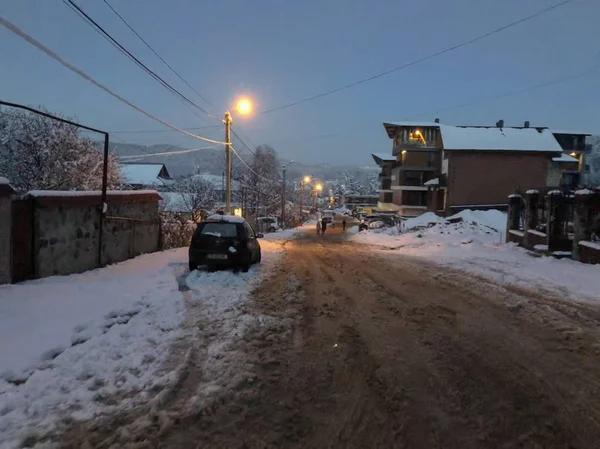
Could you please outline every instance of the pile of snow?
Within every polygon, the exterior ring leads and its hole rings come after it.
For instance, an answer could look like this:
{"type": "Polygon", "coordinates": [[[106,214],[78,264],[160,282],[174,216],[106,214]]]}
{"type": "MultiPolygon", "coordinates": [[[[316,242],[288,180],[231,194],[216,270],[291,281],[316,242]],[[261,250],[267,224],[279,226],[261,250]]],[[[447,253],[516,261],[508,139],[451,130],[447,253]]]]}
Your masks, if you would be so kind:
{"type": "Polygon", "coordinates": [[[316,222],[310,222],[306,223],[302,226],[290,229],[282,230],[277,230],[276,232],[265,234],[262,240],[273,241],[283,241],[292,239],[296,237],[303,232],[308,231],[314,231],[316,226],[316,222]]]}
{"type": "Polygon", "coordinates": [[[151,387],[160,388],[160,380],[155,379],[155,372],[166,358],[171,343],[178,335],[185,312],[183,298],[174,275],[175,264],[183,265],[186,258],[185,249],[147,255],[115,265],[81,274],[49,278],[0,287],[0,440],[8,447],[18,446],[23,438],[53,431],[63,418],[89,419],[102,411],[135,405],[136,394],[151,387]]]}
{"type": "Polygon", "coordinates": [[[451,223],[443,219],[437,220],[433,226],[424,228],[434,216],[418,217],[413,222],[420,223],[422,227],[413,227],[414,231],[401,233],[392,228],[379,232],[365,231],[350,236],[351,241],[375,246],[390,250],[390,256],[412,256],[422,258],[455,269],[464,271],[503,283],[516,284],[528,289],[534,289],[543,293],[548,292],[577,300],[598,300],[600,296],[600,265],[587,265],[568,259],[556,259],[552,257],[533,257],[528,251],[513,244],[505,244],[506,214],[498,211],[476,211],[466,210],[448,219],[453,221],[462,217],[462,221],[451,223]]]}

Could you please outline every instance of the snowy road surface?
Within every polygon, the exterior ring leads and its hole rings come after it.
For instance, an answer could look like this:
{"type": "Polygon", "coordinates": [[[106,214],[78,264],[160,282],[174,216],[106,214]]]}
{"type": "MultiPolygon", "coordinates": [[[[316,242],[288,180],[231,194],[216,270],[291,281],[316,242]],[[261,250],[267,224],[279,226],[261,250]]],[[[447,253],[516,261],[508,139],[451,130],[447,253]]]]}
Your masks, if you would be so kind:
{"type": "Polygon", "coordinates": [[[280,247],[285,254],[275,253],[263,282],[228,277],[231,290],[227,290],[218,279],[204,274],[188,275],[183,289],[189,305],[185,328],[194,331],[175,345],[172,357],[187,360],[175,386],[157,402],[72,426],[62,440],[62,447],[137,448],[440,448],[449,449],[512,448],[598,448],[600,439],[600,377],[600,310],[596,304],[578,300],[576,291],[566,301],[556,289],[552,295],[437,265],[427,260],[351,242],[337,232],[318,238],[312,231],[280,247]],[[257,287],[251,296],[246,296],[245,281],[257,287]],[[228,295],[227,305],[219,305],[219,296],[228,295]],[[226,293],[231,291],[240,292],[239,301],[226,293]]]}

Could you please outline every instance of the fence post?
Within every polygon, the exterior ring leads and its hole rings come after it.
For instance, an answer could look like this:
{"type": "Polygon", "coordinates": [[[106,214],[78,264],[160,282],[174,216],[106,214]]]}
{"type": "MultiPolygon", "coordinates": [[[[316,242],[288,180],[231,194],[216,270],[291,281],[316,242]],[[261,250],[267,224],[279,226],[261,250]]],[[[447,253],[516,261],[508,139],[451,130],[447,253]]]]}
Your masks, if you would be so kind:
{"type": "Polygon", "coordinates": [[[525,216],[523,232],[524,233],[523,240],[523,246],[527,248],[529,247],[529,230],[535,230],[537,226],[538,222],[538,212],[539,190],[529,190],[526,192],[525,203],[525,216]]]}
{"type": "Polygon", "coordinates": [[[591,240],[591,197],[591,191],[587,190],[581,190],[576,192],[575,197],[574,228],[574,233],[572,253],[572,258],[579,261],[580,257],[579,241],[591,240]]]}
{"type": "Polygon", "coordinates": [[[521,195],[517,194],[511,194],[508,198],[507,228],[506,242],[509,242],[509,231],[511,230],[518,229],[521,215],[522,199],[521,195]]]}
{"type": "Polygon", "coordinates": [[[548,220],[547,239],[548,251],[556,250],[556,243],[560,241],[562,229],[561,226],[564,227],[566,216],[566,205],[563,193],[557,190],[550,191],[547,197],[548,211],[549,213],[548,220]]]}

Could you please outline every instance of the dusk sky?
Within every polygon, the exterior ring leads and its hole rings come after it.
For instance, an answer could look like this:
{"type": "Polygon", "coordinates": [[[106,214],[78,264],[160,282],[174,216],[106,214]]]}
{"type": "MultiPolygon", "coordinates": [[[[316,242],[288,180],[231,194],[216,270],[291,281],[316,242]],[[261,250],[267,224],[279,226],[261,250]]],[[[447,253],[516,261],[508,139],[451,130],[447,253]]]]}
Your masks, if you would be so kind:
{"type": "MultiPolygon", "coordinates": [[[[245,119],[234,117],[234,130],[242,132],[248,145],[265,143],[274,147],[283,159],[336,164],[371,164],[371,152],[391,152],[391,145],[382,126],[383,121],[439,119],[448,124],[493,124],[500,118],[508,125],[521,125],[525,119],[536,125],[600,133],[600,0],[578,0],[468,46],[361,85],[287,109],[265,114],[260,113],[376,74],[462,42],[560,2],[556,0],[331,0],[277,1],[109,0],[112,6],[198,91],[215,106],[205,103],[162,64],[113,13],[102,0],[77,0],[78,4],[123,45],[193,101],[220,117],[240,93],[254,98],[258,115],[245,119]],[[500,98],[504,94],[585,72],[592,72],[577,79],[500,98]],[[464,108],[447,110],[468,103],[464,108]]],[[[220,122],[196,115],[117,50],[59,0],[0,0],[0,14],[67,60],[138,106],[179,127],[211,126],[220,122]]],[[[0,99],[36,106],[74,117],[91,126],[112,131],[160,130],[165,128],[82,79],[4,28],[0,28],[0,99]]],[[[111,134],[118,143],[166,143],[191,148],[207,145],[174,132],[111,134]]],[[[223,127],[197,130],[203,136],[223,140],[223,127]]]]}

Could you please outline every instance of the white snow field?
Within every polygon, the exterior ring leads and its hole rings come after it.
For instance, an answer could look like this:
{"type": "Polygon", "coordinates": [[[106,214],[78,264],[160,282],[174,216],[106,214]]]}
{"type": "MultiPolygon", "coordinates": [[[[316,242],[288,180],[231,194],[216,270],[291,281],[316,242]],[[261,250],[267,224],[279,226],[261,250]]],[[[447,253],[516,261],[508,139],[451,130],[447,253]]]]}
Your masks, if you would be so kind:
{"type": "Polygon", "coordinates": [[[396,228],[358,232],[357,228],[352,228],[350,241],[375,246],[389,251],[390,256],[416,256],[452,268],[464,271],[503,283],[512,284],[542,292],[548,292],[569,299],[584,301],[600,301],[600,265],[587,265],[568,259],[556,259],[552,257],[536,257],[530,252],[513,244],[505,244],[506,214],[498,211],[473,211],[467,210],[447,219],[462,217],[463,221],[456,223],[448,223],[446,219],[428,213],[404,222],[402,234],[396,228]]]}
{"type": "Polygon", "coordinates": [[[0,449],[22,447],[23,441],[40,442],[43,448],[60,439],[60,432],[69,420],[90,421],[109,414],[158,401],[179,381],[189,357],[174,364],[170,350],[174,344],[198,346],[190,349],[205,351],[208,356],[202,367],[206,388],[191,398],[190,406],[207,400],[221,388],[232,382],[244,368],[237,365],[242,356],[231,348],[231,343],[242,335],[247,326],[263,319],[246,311],[244,305],[251,293],[277,266],[283,251],[282,241],[291,238],[296,231],[285,231],[271,237],[274,241],[262,241],[263,263],[252,267],[249,273],[187,271],[187,248],[145,255],[129,261],[84,273],[25,282],[20,284],[0,286],[0,449]]]}

